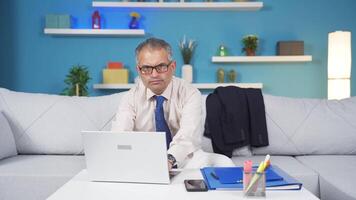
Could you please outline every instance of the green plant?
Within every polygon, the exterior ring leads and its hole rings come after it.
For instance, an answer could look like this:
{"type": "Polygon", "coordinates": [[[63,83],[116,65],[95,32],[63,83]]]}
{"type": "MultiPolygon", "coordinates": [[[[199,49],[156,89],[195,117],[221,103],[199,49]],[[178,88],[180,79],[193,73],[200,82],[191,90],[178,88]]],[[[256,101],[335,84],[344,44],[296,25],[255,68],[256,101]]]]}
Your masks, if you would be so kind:
{"type": "Polygon", "coordinates": [[[182,55],[184,64],[190,64],[191,60],[192,57],[197,44],[196,41],[190,39],[188,42],[185,36],[184,36],[183,40],[180,41],[179,44],[180,51],[182,55]]]}
{"type": "Polygon", "coordinates": [[[257,50],[259,40],[257,35],[247,35],[243,37],[242,42],[244,46],[242,49],[242,52],[244,52],[248,51],[248,49],[252,51],[256,51],[256,48],[257,50]]]}
{"type": "Polygon", "coordinates": [[[67,86],[63,91],[62,95],[75,96],[88,96],[88,89],[87,84],[90,79],[91,79],[89,73],[88,69],[84,66],[79,64],[71,67],[69,71],[69,75],[68,73],[64,81],[67,86]]]}

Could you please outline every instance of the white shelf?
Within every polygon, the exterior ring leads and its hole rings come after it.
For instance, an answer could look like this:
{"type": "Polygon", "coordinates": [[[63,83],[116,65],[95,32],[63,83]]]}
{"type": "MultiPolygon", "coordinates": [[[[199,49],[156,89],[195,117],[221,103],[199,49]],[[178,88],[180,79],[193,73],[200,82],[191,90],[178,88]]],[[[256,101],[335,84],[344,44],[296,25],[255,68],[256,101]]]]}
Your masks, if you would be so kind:
{"type": "Polygon", "coordinates": [[[132,88],[135,84],[131,83],[133,84],[94,84],[94,89],[128,89],[132,88]]]}
{"type": "Polygon", "coordinates": [[[247,63],[266,62],[307,62],[312,61],[312,56],[310,55],[303,55],[301,56],[213,56],[212,58],[212,62],[217,63],[247,63]]]}
{"type": "Polygon", "coordinates": [[[263,2],[113,2],[93,1],[92,4],[93,7],[108,7],[131,8],[148,8],[171,9],[194,10],[224,10],[247,11],[255,11],[260,10],[263,6],[263,2]]]}
{"type": "Polygon", "coordinates": [[[263,88],[263,84],[261,83],[193,83],[194,86],[199,89],[214,89],[221,86],[223,87],[230,86],[234,86],[244,88],[263,88]]]}
{"type": "MultiPolygon", "coordinates": [[[[199,89],[214,89],[220,86],[224,86],[222,87],[229,86],[235,86],[243,88],[263,88],[263,84],[261,83],[193,83],[192,85],[199,89]]],[[[124,89],[124,90],[132,88],[135,84],[94,84],[94,89],[124,89]]]]}
{"type": "Polygon", "coordinates": [[[79,35],[96,36],[143,36],[146,32],[142,29],[71,29],[49,28],[45,28],[44,31],[45,34],[58,35],[76,35],[81,36],[79,35]]]}

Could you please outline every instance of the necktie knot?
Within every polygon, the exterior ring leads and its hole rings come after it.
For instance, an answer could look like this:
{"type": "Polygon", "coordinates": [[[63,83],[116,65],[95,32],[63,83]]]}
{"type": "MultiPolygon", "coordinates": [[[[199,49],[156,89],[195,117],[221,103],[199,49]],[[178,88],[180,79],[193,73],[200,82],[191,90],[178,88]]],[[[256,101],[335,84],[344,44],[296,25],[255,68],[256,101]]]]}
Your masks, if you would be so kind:
{"type": "Polygon", "coordinates": [[[163,96],[155,96],[156,100],[156,108],[159,108],[163,106],[163,103],[165,99],[163,96]]]}

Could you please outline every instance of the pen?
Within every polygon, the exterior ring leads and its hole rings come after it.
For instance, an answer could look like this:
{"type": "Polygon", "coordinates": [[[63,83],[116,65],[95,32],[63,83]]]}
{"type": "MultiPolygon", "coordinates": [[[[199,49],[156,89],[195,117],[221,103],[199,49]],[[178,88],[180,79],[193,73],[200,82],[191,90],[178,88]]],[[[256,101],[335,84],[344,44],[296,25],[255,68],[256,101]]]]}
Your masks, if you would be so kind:
{"type": "Polygon", "coordinates": [[[219,177],[213,172],[210,173],[210,174],[215,180],[219,180],[219,177]]]}
{"type": "MultiPolygon", "coordinates": [[[[251,180],[252,174],[252,161],[250,160],[246,160],[245,162],[244,160],[243,169],[243,188],[245,191],[247,187],[251,180]]],[[[242,181],[236,181],[239,183],[242,181]]]]}

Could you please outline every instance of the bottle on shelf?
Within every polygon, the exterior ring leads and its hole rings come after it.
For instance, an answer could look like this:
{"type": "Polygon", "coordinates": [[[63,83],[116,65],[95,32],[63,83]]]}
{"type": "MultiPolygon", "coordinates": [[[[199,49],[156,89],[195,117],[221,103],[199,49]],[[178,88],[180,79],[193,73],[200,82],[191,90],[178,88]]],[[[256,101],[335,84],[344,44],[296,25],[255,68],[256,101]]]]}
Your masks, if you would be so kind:
{"type": "Polygon", "coordinates": [[[92,16],[92,29],[101,29],[101,19],[100,15],[98,11],[95,11],[92,16]]]}

